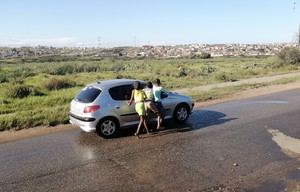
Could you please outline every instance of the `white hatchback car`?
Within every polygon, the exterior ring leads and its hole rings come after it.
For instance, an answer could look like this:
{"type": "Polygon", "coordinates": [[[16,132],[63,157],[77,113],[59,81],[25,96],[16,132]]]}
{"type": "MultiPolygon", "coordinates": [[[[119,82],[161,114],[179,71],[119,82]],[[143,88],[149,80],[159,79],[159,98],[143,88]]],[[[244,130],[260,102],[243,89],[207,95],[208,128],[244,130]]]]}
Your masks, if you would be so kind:
{"type": "MultiPolygon", "coordinates": [[[[130,79],[115,79],[92,83],[83,88],[75,97],[71,102],[69,115],[70,119],[70,123],[77,125],[85,132],[97,132],[97,134],[105,138],[113,137],[118,131],[121,128],[131,127],[139,124],[139,117],[135,110],[134,102],[131,106],[127,106],[127,102],[130,98],[133,87],[133,83],[138,80],[130,79]]],[[[180,94],[170,92],[163,90],[161,97],[163,106],[166,110],[165,119],[173,119],[178,122],[183,122],[187,120],[194,107],[194,103],[190,97],[180,94]]],[[[150,122],[156,121],[156,117],[154,113],[150,122]]],[[[143,86],[147,83],[143,81],[140,81],[143,86]]]]}

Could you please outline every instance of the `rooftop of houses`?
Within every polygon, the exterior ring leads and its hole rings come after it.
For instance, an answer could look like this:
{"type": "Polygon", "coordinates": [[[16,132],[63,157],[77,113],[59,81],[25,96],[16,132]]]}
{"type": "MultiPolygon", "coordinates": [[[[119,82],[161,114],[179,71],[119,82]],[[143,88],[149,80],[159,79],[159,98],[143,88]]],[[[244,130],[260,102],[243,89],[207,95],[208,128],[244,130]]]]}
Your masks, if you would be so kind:
{"type": "Polygon", "coordinates": [[[274,55],[278,52],[285,47],[290,46],[297,46],[296,44],[288,43],[278,43],[276,44],[191,44],[187,45],[165,46],[161,45],[161,46],[144,45],[140,47],[126,47],[104,48],[89,48],[67,47],[57,48],[59,47],[48,47],[44,46],[30,47],[10,48],[6,47],[0,47],[0,59],[11,58],[17,58],[38,57],[56,55],[86,55],[98,57],[159,57],[187,57],[192,55],[203,54],[203,53],[210,54],[211,57],[234,56],[241,56],[274,55]]]}

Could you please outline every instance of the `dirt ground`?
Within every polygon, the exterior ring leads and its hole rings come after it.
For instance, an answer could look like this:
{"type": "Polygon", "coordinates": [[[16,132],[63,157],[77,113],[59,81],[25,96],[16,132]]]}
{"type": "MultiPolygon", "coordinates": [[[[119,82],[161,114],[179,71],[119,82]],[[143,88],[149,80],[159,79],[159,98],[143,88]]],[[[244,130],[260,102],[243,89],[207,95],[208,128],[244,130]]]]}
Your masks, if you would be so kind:
{"type": "MultiPolygon", "coordinates": [[[[211,101],[195,103],[195,108],[199,108],[207,106],[225,102],[232,101],[249,98],[257,96],[263,95],[280,92],[290,90],[296,89],[300,88],[300,82],[295,82],[291,83],[282,85],[274,85],[260,88],[245,90],[247,91],[238,92],[228,97],[222,99],[212,100],[211,101]]],[[[34,137],[43,135],[56,133],[59,132],[77,128],[76,126],[68,124],[64,125],[60,125],[52,127],[38,127],[32,128],[16,131],[13,130],[0,132],[0,143],[2,143],[20,140],[21,139],[25,139],[30,137],[34,137]]]]}

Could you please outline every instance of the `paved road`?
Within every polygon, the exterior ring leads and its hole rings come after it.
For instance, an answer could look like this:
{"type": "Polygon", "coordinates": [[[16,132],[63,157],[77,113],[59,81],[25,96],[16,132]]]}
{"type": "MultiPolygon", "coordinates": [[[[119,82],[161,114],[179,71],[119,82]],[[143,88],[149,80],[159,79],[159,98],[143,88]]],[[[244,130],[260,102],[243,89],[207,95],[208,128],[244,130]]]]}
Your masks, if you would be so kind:
{"type": "Polygon", "coordinates": [[[180,126],[167,122],[167,129],[158,133],[138,139],[133,136],[134,130],[121,134],[119,138],[111,139],[103,139],[92,133],[83,133],[78,130],[74,130],[7,143],[0,144],[0,191],[18,191],[22,192],[31,191],[134,191],[290,191],[300,186],[300,152],[296,149],[300,149],[299,139],[300,131],[299,123],[300,115],[300,89],[286,92],[233,102],[224,103],[195,110],[186,124],[180,126]]]}

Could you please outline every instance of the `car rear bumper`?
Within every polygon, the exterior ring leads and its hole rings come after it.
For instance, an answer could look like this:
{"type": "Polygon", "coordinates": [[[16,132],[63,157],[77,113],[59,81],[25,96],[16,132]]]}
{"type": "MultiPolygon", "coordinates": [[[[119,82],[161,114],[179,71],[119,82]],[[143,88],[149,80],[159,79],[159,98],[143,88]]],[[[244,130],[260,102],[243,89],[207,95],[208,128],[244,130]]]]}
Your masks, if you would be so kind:
{"type": "Polygon", "coordinates": [[[95,121],[95,118],[87,117],[82,117],[75,115],[74,114],[70,112],[69,115],[74,118],[81,121],[86,122],[91,122],[95,121]]]}
{"type": "Polygon", "coordinates": [[[70,114],[69,118],[70,118],[69,122],[74,125],[78,126],[79,127],[85,132],[95,132],[96,130],[95,118],[93,121],[82,121],[82,120],[77,118],[70,114]]]}

